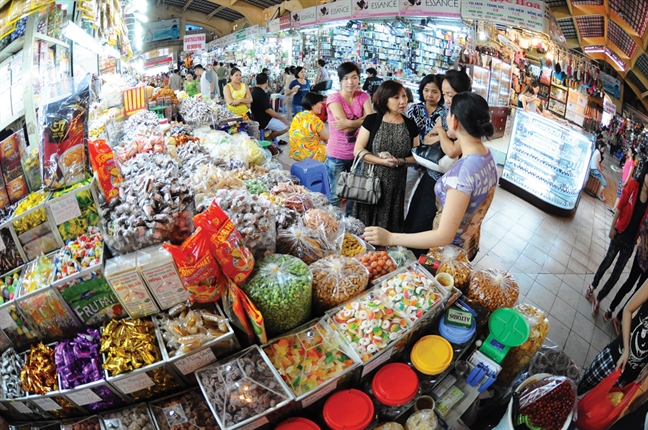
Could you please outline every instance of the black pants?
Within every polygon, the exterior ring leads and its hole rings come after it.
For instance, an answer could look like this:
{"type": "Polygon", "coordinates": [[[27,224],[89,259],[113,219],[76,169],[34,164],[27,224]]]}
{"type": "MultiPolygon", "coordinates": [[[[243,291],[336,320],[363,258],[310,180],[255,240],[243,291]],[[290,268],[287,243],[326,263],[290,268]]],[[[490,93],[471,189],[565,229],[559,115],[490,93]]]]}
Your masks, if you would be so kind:
{"type": "MultiPolygon", "coordinates": [[[[609,309],[613,312],[627,294],[632,291],[631,298],[638,286],[641,286],[648,278],[648,272],[644,272],[640,267],[637,256],[635,256],[632,267],[627,279],[617,293],[612,301],[609,309]]],[[[620,322],[622,318],[622,312],[624,307],[622,307],[616,315],[620,322]]]]}
{"type": "Polygon", "coordinates": [[[596,273],[592,282],[592,286],[596,288],[606,270],[610,267],[618,255],[617,261],[610,277],[596,297],[599,302],[606,297],[617,282],[633,251],[634,247],[634,242],[626,239],[618,233],[610,243],[608,250],[596,273]]]}
{"type": "MultiPolygon", "coordinates": [[[[436,180],[426,172],[424,172],[414,193],[411,199],[407,216],[405,220],[405,233],[416,233],[433,230],[433,222],[437,212],[436,201],[436,196],[434,191],[436,180]]],[[[418,257],[423,253],[427,253],[428,249],[411,249],[414,254],[418,257]]]]}
{"type": "Polygon", "coordinates": [[[220,97],[224,97],[223,94],[223,90],[225,86],[227,83],[227,79],[221,79],[223,80],[218,80],[219,94],[222,96],[220,97]]]}

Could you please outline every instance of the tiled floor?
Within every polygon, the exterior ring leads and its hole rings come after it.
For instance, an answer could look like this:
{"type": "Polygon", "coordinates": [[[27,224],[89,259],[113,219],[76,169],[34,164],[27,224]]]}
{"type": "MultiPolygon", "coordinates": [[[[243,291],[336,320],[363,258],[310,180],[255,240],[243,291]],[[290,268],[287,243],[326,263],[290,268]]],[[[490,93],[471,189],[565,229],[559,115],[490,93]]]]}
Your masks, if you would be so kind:
{"type": "MultiPolygon", "coordinates": [[[[601,315],[628,274],[632,258],[614,289],[601,305],[602,311],[596,319],[592,318],[590,303],[584,298],[584,292],[603,258],[609,244],[608,233],[613,215],[606,209],[615,202],[619,173],[611,170],[609,166],[611,161],[618,166],[618,161],[607,155],[604,164],[604,172],[609,184],[604,194],[609,202],[604,203],[583,193],[576,214],[570,218],[555,217],[540,210],[514,195],[498,187],[491,207],[483,223],[480,250],[474,261],[476,268],[497,268],[511,272],[520,286],[519,302],[531,303],[549,313],[550,325],[549,338],[561,347],[580,365],[587,366],[615,335],[612,324],[603,322],[601,315]]],[[[284,152],[277,157],[288,168],[292,163],[288,156],[288,147],[283,145],[284,152]]],[[[500,145],[492,149],[506,150],[506,145],[499,140],[493,143],[500,145]]],[[[610,275],[611,267],[601,281],[600,288],[610,275]]]]}

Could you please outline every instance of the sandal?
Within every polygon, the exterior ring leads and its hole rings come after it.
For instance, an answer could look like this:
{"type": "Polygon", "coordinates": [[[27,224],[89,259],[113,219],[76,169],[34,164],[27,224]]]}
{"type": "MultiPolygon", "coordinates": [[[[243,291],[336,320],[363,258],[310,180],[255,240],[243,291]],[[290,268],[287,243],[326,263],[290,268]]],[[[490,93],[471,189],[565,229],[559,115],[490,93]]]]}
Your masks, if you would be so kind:
{"type": "Polygon", "coordinates": [[[597,299],[596,299],[593,295],[591,299],[592,305],[592,314],[594,317],[595,319],[598,315],[599,311],[599,303],[597,299]]]}
{"type": "Polygon", "coordinates": [[[603,317],[603,321],[606,323],[608,323],[612,317],[612,313],[610,309],[609,309],[604,313],[603,317]]]}
{"type": "Polygon", "coordinates": [[[602,195],[597,196],[598,199],[603,202],[606,202],[606,200],[604,196],[602,195]]]}
{"type": "Polygon", "coordinates": [[[622,328],[621,323],[617,317],[614,317],[613,320],[614,329],[617,336],[618,336],[621,334],[622,328]]]}
{"type": "Polygon", "coordinates": [[[589,285],[586,290],[585,296],[587,299],[587,300],[591,301],[593,296],[594,288],[592,284],[589,284],[589,285]]]}

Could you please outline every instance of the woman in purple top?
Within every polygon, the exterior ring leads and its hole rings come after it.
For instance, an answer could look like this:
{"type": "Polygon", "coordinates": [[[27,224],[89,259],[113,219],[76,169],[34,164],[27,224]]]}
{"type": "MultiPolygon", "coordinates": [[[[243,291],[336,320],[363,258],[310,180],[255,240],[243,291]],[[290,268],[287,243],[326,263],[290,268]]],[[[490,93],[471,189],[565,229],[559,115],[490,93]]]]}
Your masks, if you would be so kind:
{"type": "Polygon", "coordinates": [[[478,250],[481,224],[492,201],[498,179],[495,162],[489,150],[482,142],[482,138],[492,136],[494,129],[490,116],[488,104],[481,96],[471,92],[463,92],[454,96],[447,118],[448,130],[448,137],[455,138],[464,156],[442,177],[436,183],[435,190],[438,211],[434,221],[433,230],[418,233],[406,234],[393,233],[378,227],[366,227],[365,232],[365,239],[374,245],[391,246],[402,246],[420,249],[453,244],[464,249],[471,260],[476,256],[478,250]]]}
{"type": "MultiPolygon", "coordinates": [[[[327,98],[327,110],[330,126],[330,135],[327,148],[326,166],[330,184],[331,198],[330,203],[335,206],[340,206],[341,200],[337,195],[337,182],[340,175],[343,171],[349,171],[354,159],[353,152],[358,131],[367,115],[374,113],[369,95],[359,89],[359,69],[354,63],[344,62],[338,68],[338,75],[341,86],[341,90],[327,98]]],[[[346,213],[351,214],[352,205],[347,203],[346,213]]]]}

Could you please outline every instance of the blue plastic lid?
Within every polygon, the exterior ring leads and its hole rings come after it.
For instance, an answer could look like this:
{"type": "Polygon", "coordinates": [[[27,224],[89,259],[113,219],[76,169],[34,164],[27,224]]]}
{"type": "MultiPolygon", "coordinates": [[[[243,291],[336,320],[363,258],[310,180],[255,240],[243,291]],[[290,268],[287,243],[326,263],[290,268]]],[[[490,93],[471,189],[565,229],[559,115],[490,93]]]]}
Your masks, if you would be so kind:
{"type": "Polygon", "coordinates": [[[473,326],[469,329],[445,324],[445,314],[441,319],[439,325],[439,331],[442,336],[451,343],[457,345],[462,344],[467,342],[471,339],[474,334],[476,330],[476,322],[473,318],[473,326]]]}

